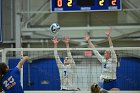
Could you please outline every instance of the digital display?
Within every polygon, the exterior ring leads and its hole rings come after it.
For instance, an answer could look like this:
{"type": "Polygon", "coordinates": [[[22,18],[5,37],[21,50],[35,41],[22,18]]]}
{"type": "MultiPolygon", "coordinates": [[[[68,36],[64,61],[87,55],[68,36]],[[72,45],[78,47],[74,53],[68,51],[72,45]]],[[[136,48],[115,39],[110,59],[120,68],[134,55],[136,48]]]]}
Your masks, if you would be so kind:
{"type": "Polygon", "coordinates": [[[121,0],[52,0],[51,5],[51,11],[54,12],[75,12],[90,11],[117,11],[121,9],[121,0]]]}
{"type": "Polygon", "coordinates": [[[89,6],[94,6],[94,4],[95,0],[77,0],[77,6],[83,6],[81,7],[86,6],[84,7],[89,6]]]}

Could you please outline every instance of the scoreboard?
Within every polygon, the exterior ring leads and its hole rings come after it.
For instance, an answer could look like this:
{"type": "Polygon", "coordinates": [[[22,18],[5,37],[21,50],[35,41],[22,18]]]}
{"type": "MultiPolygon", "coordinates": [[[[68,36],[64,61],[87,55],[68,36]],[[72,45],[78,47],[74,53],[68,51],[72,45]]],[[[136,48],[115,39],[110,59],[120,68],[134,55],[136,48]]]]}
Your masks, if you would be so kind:
{"type": "Polygon", "coordinates": [[[121,10],[121,0],[52,0],[51,5],[51,11],[54,12],[79,12],[94,11],[116,11],[121,10]]]}

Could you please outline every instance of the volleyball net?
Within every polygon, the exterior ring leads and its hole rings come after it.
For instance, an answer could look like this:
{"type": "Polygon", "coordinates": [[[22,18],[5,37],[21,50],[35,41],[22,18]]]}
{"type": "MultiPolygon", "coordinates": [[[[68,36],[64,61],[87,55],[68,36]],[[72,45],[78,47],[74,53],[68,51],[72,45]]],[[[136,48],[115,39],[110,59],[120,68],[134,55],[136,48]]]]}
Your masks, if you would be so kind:
{"type": "MultiPolygon", "coordinates": [[[[62,82],[61,75],[61,71],[66,68],[58,68],[55,57],[54,56],[54,51],[57,51],[61,61],[63,62],[65,58],[67,56],[67,51],[70,51],[73,59],[75,63],[75,67],[70,69],[77,71],[73,73],[73,76],[71,76],[70,75],[73,86],[80,89],[80,91],[90,91],[90,86],[94,83],[95,83],[99,84],[101,88],[104,81],[100,79],[100,76],[103,70],[103,65],[97,58],[93,52],[93,50],[97,50],[103,57],[104,55],[104,51],[106,50],[110,50],[110,48],[94,48],[96,49],[90,48],[5,48],[7,49],[3,49],[2,56],[2,62],[6,62],[9,66],[11,68],[15,67],[17,63],[22,58],[21,54],[23,51],[23,55],[27,55],[32,59],[30,60],[24,64],[23,75],[23,86],[25,91],[42,91],[40,90],[49,91],[54,91],[58,90],[58,92],[61,88],[61,80],[62,82]]],[[[140,75],[137,74],[140,73],[139,66],[140,68],[140,48],[138,47],[118,47],[116,48],[112,48],[114,49],[117,56],[117,79],[118,87],[122,90],[140,90],[140,79],[139,81],[140,75]]]]}

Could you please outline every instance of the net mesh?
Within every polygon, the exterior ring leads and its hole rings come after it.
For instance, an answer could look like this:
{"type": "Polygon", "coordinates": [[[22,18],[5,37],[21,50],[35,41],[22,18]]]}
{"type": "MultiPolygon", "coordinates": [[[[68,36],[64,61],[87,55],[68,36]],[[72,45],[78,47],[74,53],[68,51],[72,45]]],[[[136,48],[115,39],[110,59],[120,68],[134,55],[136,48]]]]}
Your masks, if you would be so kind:
{"type": "MultiPolygon", "coordinates": [[[[71,70],[75,69],[76,71],[72,77],[71,80],[72,87],[73,86],[80,89],[82,91],[88,91],[90,90],[90,86],[94,83],[96,83],[100,85],[102,88],[102,82],[103,82],[100,78],[100,76],[103,71],[104,66],[97,58],[93,52],[93,50],[98,50],[99,52],[102,56],[104,55],[104,51],[109,49],[110,51],[110,48],[94,48],[96,49],[88,48],[68,48],[70,49],[64,48],[6,48],[8,49],[4,49],[5,53],[5,57],[3,57],[3,61],[8,62],[9,60],[10,59],[21,58],[21,52],[22,50],[24,55],[28,55],[31,58],[30,65],[38,65],[38,66],[35,67],[34,70],[29,68],[29,65],[28,67],[28,71],[30,71],[30,73],[28,73],[28,77],[23,77],[26,78],[29,80],[28,84],[24,84],[24,89],[25,88],[26,88],[25,86],[32,87],[33,83],[32,81],[31,83],[32,78],[32,74],[33,74],[35,69],[38,69],[38,73],[43,73],[38,75],[43,75],[40,77],[46,77],[48,76],[49,78],[58,79],[58,77],[55,77],[55,74],[52,75],[47,75],[47,74],[49,70],[44,69],[46,68],[53,69],[50,71],[54,71],[50,73],[55,73],[55,71],[59,69],[54,68],[53,65],[47,65],[52,63],[46,59],[50,59],[55,60],[54,53],[54,51],[58,51],[58,54],[61,59],[62,63],[64,60],[64,59],[67,55],[67,51],[70,50],[76,66],[75,68],[70,68],[71,70]],[[40,60],[41,59],[46,60],[46,61],[45,62],[47,63],[40,67],[41,66],[37,64],[38,60],[40,60]],[[91,55],[89,56],[86,55],[87,52],[85,51],[91,51],[91,55]],[[31,85],[29,86],[29,81],[31,85]],[[30,75],[30,79],[29,77],[30,75]],[[44,70],[46,71],[43,71],[44,70]]],[[[139,59],[139,63],[140,61],[140,48],[138,47],[123,47],[119,48],[114,48],[115,52],[117,56],[117,67],[122,67],[123,65],[125,69],[125,65],[121,64],[121,58],[135,58],[139,59]]],[[[38,90],[45,90],[45,87],[44,89],[40,87],[39,88],[40,84],[47,85],[47,84],[51,86],[50,82],[52,82],[44,78],[44,80],[40,81],[42,83],[38,83],[38,90]]],[[[136,84],[136,80],[131,80],[129,83],[133,84],[133,86],[140,86],[140,82],[136,84]]],[[[59,84],[54,84],[54,87],[61,87],[61,83],[59,84]]],[[[59,76],[61,77],[60,70],[58,71],[56,71],[59,76]]],[[[124,73],[129,73],[128,71],[124,70],[120,71],[124,73]]],[[[129,78],[126,76],[121,76],[126,80],[129,78]]],[[[130,68],[134,69],[136,65],[132,65],[130,68]]],[[[48,90],[58,90],[54,88],[51,89],[51,88],[48,90]]],[[[128,62],[124,63],[127,65],[126,63],[129,63],[129,60],[125,60],[128,62]]],[[[44,62],[45,61],[39,61],[41,65],[41,62],[44,63],[44,62]]],[[[60,82],[62,81],[61,78],[57,81],[61,80],[60,81],[60,82]]],[[[127,83],[124,81],[122,83],[123,86],[123,83],[127,83]]],[[[59,68],[62,70],[65,68],[59,68]]],[[[135,79],[138,77],[136,75],[135,79]]],[[[37,89],[33,89],[31,90],[35,90],[37,89]]],[[[53,63],[54,65],[56,62],[53,63]]],[[[27,90],[29,89],[25,89],[27,90]]]]}

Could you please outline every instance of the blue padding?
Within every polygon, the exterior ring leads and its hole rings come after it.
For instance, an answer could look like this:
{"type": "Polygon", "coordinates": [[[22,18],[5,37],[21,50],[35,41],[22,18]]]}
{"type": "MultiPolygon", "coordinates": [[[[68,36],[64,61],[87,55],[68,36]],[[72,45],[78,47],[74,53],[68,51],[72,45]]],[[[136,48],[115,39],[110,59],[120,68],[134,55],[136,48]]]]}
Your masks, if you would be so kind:
{"type": "MultiPolygon", "coordinates": [[[[24,89],[27,90],[59,90],[60,88],[60,78],[58,69],[57,65],[55,61],[55,59],[41,59],[33,61],[33,63],[29,64],[27,62],[24,66],[24,89]],[[30,65],[30,74],[31,86],[29,86],[28,73],[28,66],[30,65]],[[41,82],[46,79],[49,84],[41,84],[41,82]]],[[[129,57],[126,58],[122,57],[124,58],[120,58],[120,67],[117,68],[117,83],[118,87],[122,90],[140,90],[140,74],[139,76],[140,70],[140,59],[138,58],[129,57]]],[[[19,60],[20,59],[9,59],[9,67],[12,68],[16,66],[19,60]]]]}
{"type": "Polygon", "coordinates": [[[139,58],[129,57],[130,58],[126,57],[128,58],[120,58],[120,66],[117,70],[117,74],[118,78],[117,81],[118,85],[121,90],[140,90],[140,60],[139,58]]]}
{"type": "MultiPolygon", "coordinates": [[[[36,60],[31,63],[31,64],[26,62],[24,65],[24,90],[60,90],[60,80],[59,73],[57,65],[55,61],[55,59],[38,59],[40,60],[36,60]],[[28,69],[30,66],[30,83],[29,80],[29,76],[28,78],[29,73],[28,69]]],[[[9,59],[9,67],[12,68],[16,66],[19,61],[19,59],[9,59]]]]}

